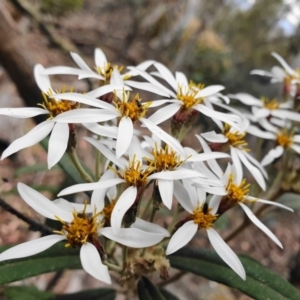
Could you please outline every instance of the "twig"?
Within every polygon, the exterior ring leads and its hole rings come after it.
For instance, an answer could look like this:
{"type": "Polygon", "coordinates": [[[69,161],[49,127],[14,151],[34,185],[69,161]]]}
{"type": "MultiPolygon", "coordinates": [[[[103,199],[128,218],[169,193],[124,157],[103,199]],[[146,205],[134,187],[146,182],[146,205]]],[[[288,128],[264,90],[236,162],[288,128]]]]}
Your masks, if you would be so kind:
{"type": "Polygon", "coordinates": [[[61,271],[56,272],[52,279],[51,279],[47,285],[46,289],[44,290],[48,291],[51,291],[56,285],[58,281],[62,276],[64,272],[64,270],[59,270],[61,271]]]}
{"type": "Polygon", "coordinates": [[[32,220],[33,219],[28,218],[5,202],[4,200],[0,198],[0,206],[4,209],[17,217],[25,222],[30,225],[29,229],[32,231],[40,231],[42,234],[47,235],[52,234],[53,232],[53,230],[45,225],[32,220]]]}

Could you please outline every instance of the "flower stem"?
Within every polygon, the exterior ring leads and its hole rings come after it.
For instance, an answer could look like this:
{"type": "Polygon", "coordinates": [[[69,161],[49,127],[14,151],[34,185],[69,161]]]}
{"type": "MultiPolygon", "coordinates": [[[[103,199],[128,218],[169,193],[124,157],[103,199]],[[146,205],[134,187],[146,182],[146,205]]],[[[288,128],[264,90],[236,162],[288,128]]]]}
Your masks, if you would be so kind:
{"type": "Polygon", "coordinates": [[[94,182],[90,175],[88,174],[87,173],[82,166],[78,158],[75,150],[73,149],[67,153],[69,154],[69,155],[74,165],[80,174],[83,180],[90,183],[94,182]]]}
{"type": "Polygon", "coordinates": [[[112,264],[107,261],[103,261],[103,264],[107,266],[109,269],[120,273],[122,272],[122,268],[116,265],[112,264]]]}

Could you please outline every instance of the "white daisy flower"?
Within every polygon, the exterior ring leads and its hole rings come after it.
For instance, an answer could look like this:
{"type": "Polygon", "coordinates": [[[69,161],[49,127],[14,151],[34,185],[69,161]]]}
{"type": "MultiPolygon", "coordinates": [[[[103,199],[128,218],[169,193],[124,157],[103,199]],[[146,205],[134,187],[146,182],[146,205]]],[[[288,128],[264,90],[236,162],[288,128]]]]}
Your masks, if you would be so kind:
{"type": "Polygon", "coordinates": [[[244,104],[251,106],[254,119],[256,121],[261,118],[266,118],[271,116],[279,118],[284,119],[300,122],[300,114],[289,110],[292,109],[293,105],[292,101],[283,102],[279,102],[276,98],[272,99],[269,99],[265,97],[258,99],[249,94],[243,93],[227,95],[231,98],[236,99],[240,101],[244,104]]]}
{"type": "MultiPolygon", "coordinates": [[[[154,65],[159,72],[154,74],[157,75],[166,81],[172,88],[172,90],[165,87],[150,75],[143,71],[133,67],[127,67],[131,70],[143,77],[151,83],[156,85],[161,89],[167,92],[169,97],[171,98],[168,102],[172,103],[167,106],[160,109],[148,119],[155,124],[159,124],[172,117],[175,118],[179,122],[183,123],[186,118],[195,110],[211,118],[223,121],[234,126],[240,121],[240,117],[233,114],[227,114],[215,111],[211,105],[207,105],[209,102],[209,97],[215,95],[225,88],[220,85],[216,85],[205,87],[202,85],[196,85],[193,83],[189,84],[185,75],[178,71],[174,77],[170,70],[160,63],[155,62],[154,65]]],[[[214,97],[212,103],[216,103],[215,99],[214,97]]]]}
{"type": "MultiPolygon", "coordinates": [[[[245,141],[245,137],[249,128],[249,121],[244,120],[243,125],[238,129],[234,128],[227,124],[224,125],[220,122],[216,122],[223,133],[218,133],[218,134],[214,131],[203,133],[200,135],[208,141],[214,144],[222,143],[228,145],[231,155],[232,161],[236,168],[242,169],[242,164],[246,167],[263,190],[267,189],[266,188],[266,184],[265,177],[267,180],[268,176],[262,165],[253,157],[249,153],[248,143],[245,141]]],[[[202,145],[203,147],[203,143],[198,135],[196,135],[202,145]]]]}
{"type": "Polygon", "coordinates": [[[184,180],[182,185],[178,180],[175,185],[174,193],[176,198],[181,205],[190,215],[185,218],[183,222],[184,223],[173,235],[170,240],[166,250],[167,255],[174,253],[188,243],[200,229],[205,229],[209,240],[215,250],[224,261],[231,268],[244,280],[246,279],[245,271],[238,257],[224,241],[216,231],[212,228],[214,223],[218,217],[217,213],[220,201],[220,197],[216,196],[212,197],[208,205],[205,201],[206,197],[206,193],[201,190],[194,187],[188,181],[184,180]]]}

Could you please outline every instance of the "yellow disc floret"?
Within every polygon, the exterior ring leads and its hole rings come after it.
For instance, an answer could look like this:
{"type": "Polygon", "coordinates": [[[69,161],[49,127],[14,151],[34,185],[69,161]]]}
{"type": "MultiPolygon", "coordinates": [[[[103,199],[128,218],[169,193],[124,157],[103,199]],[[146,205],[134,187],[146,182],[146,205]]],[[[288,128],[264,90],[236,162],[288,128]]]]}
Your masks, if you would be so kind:
{"type": "Polygon", "coordinates": [[[246,195],[248,195],[250,186],[250,184],[247,184],[246,179],[243,179],[239,185],[235,184],[234,181],[234,177],[232,174],[229,176],[229,180],[226,188],[227,192],[227,195],[225,196],[227,200],[237,203],[239,202],[243,202],[246,195]]]}
{"type": "MultiPolygon", "coordinates": [[[[50,118],[51,119],[64,112],[79,108],[80,104],[77,102],[72,101],[68,100],[63,100],[52,98],[50,98],[50,96],[54,96],[53,92],[50,90],[46,93],[42,93],[44,100],[45,101],[41,104],[37,105],[41,106],[49,112],[50,118]]],[[[59,91],[56,92],[59,93],[64,93],[66,92],[66,88],[64,87],[59,91]]],[[[70,89],[70,92],[73,92],[73,89],[70,89]]]]}
{"type": "Polygon", "coordinates": [[[107,205],[103,208],[102,213],[104,216],[107,223],[110,223],[111,215],[113,210],[116,203],[116,200],[112,200],[111,199],[110,204],[107,205]]]}
{"type": "Polygon", "coordinates": [[[183,90],[183,87],[179,86],[178,85],[177,94],[177,98],[183,102],[183,108],[187,110],[198,104],[200,104],[203,102],[204,98],[198,97],[196,97],[199,91],[203,89],[204,88],[204,84],[200,84],[196,85],[192,80],[189,84],[187,92],[183,90]]]}
{"type": "Polygon", "coordinates": [[[203,207],[202,207],[193,211],[193,213],[191,216],[194,222],[194,223],[198,225],[198,229],[205,228],[203,229],[207,229],[211,228],[212,224],[217,220],[218,216],[217,214],[215,215],[214,215],[209,212],[213,209],[209,208],[205,210],[203,207]]]}
{"type": "Polygon", "coordinates": [[[280,108],[281,103],[279,102],[278,101],[276,98],[270,99],[266,97],[261,97],[261,99],[263,103],[264,107],[270,110],[275,110],[279,108],[280,108]]]}
{"type": "Polygon", "coordinates": [[[248,143],[245,140],[246,132],[242,133],[236,130],[234,131],[232,130],[230,125],[226,124],[225,124],[224,128],[223,133],[228,139],[229,144],[234,147],[238,148],[241,150],[245,151],[249,151],[248,147],[248,143]]]}
{"type": "Polygon", "coordinates": [[[70,223],[65,222],[56,216],[56,217],[63,225],[61,231],[55,231],[55,232],[65,236],[68,242],[65,246],[67,247],[71,246],[72,247],[79,247],[83,244],[87,242],[93,242],[98,236],[98,232],[99,228],[101,228],[103,224],[99,222],[99,218],[100,212],[96,213],[96,212],[91,216],[87,216],[85,210],[86,212],[86,205],[82,213],[73,212],[73,221],[70,223]]]}
{"type": "Polygon", "coordinates": [[[283,146],[281,147],[288,148],[292,143],[293,145],[293,138],[294,134],[293,132],[289,133],[285,130],[281,131],[283,132],[278,132],[276,135],[276,140],[277,144],[283,146]]]}
{"type": "Polygon", "coordinates": [[[95,66],[95,69],[97,73],[105,78],[105,81],[109,83],[112,73],[115,68],[121,73],[124,67],[122,66],[113,65],[109,62],[102,67],[100,66],[95,66]]]}
{"type": "Polygon", "coordinates": [[[119,112],[123,116],[129,117],[132,121],[133,123],[144,117],[148,109],[152,103],[153,102],[148,102],[144,104],[142,102],[141,104],[141,99],[139,98],[139,94],[136,94],[132,101],[128,101],[129,99],[129,92],[127,93],[123,90],[122,101],[119,101],[119,100],[116,95],[115,98],[114,104],[119,112]]]}

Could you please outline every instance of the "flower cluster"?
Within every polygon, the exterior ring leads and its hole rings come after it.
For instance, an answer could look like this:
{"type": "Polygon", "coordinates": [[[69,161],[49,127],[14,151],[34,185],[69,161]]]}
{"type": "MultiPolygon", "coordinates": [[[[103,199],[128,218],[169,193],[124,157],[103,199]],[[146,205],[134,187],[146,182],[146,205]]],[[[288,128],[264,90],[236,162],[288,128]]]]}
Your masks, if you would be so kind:
{"type": "Polygon", "coordinates": [[[170,255],[190,242],[199,230],[205,231],[212,246],[219,255],[242,279],[246,279],[245,271],[238,257],[219,235],[215,224],[220,217],[236,205],[240,206],[250,220],[280,247],[281,243],[276,237],[259,219],[251,204],[270,205],[293,211],[273,199],[263,200],[258,193],[267,189],[271,181],[265,167],[275,161],[284,172],[291,151],[300,154],[299,114],[297,110],[297,90],[299,82],[299,72],[292,70],[278,54],[273,54],[285,68],[274,67],[271,72],[255,70],[251,73],[270,76],[274,82],[283,81],[283,99],[256,98],[244,93],[224,96],[221,92],[226,88],[221,85],[206,86],[191,81],[181,72],[172,72],[160,62],[149,60],[135,66],[127,66],[128,72],[123,73],[124,68],[108,62],[102,50],[96,48],[93,71],[77,53],[70,53],[78,68],[63,66],[47,68],[37,64],[34,70],[36,82],[42,92],[44,101],[33,108],[0,108],[0,114],[20,118],[30,118],[44,113],[48,118],[22,137],[13,142],[2,154],[1,160],[26,147],[36,144],[50,134],[48,150],[48,165],[49,169],[59,162],[65,152],[70,156],[85,182],[68,187],[58,193],[59,197],[70,194],[91,191],[91,199],[84,204],[75,204],[61,198],[51,201],[25,184],[18,183],[18,191],[25,202],[42,215],[61,223],[61,230],[47,236],[18,245],[0,254],[0,261],[29,256],[40,252],[65,239],[67,247],[80,247],[80,257],[83,269],[92,276],[106,283],[111,283],[109,269],[126,273],[130,261],[135,261],[135,257],[128,257],[127,247],[143,250],[133,252],[142,259],[147,257],[147,250],[162,246],[161,256],[170,255]],[[92,134],[83,138],[95,148],[95,175],[87,174],[77,158],[76,130],[81,124],[92,134]],[[51,86],[50,75],[76,75],[79,80],[87,78],[98,85],[94,89],[81,94],[63,87],[55,91],[51,86]],[[275,143],[261,160],[259,155],[254,157],[252,152],[253,144],[248,138],[248,134],[257,136],[261,143],[271,139],[275,143]],[[166,223],[155,224],[155,214],[163,207],[172,212],[172,223],[169,229],[165,229],[166,223]],[[230,97],[252,108],[248,112],[230,106],[230,97]],[[123,262],[111,258],[113,247],[123,249],[123,262]],[[189,136],[195,139],[194,148],[184,146],[184,139],[189,136]],[[188,131],[199,124],[203,125],[194,137],[188,131]],[[170,121],[170,134],[159,125],[165,121],[170,121]],[[152,94],[150,101],[144,101],[140,95],[152,94]],[[106,161],[103,167],[99,165],[102,160],[106,161]],[[290,93],[286,96],[287,84],[290,93]]]}

